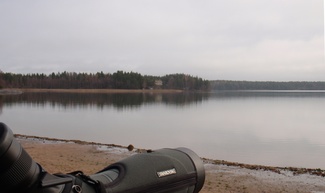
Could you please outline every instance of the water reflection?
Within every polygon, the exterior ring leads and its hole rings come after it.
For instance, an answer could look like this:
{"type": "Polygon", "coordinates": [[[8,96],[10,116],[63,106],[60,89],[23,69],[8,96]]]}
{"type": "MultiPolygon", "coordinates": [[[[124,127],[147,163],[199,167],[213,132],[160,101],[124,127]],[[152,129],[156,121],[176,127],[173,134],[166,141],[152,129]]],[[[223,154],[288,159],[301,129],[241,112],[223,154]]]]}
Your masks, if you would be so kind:
{"type": "Polygon", "coordinates": [[[204,94],[200,93],[182,93],[174,94],[176,93],[166,94],[134,93],[130,94],[118,93],[111,94],[75,93],[26,93],[19,95],[7,96],[3,99],[6,106],[9,106],[17,104],[28,104],[40,106],[44,106],[49,104],[53,107],[58,105],[67,108],[73,108],[79,106],[94,106],[100,109],[111,106],[120,110],[126,108],[138,108],[143,105],[158,103],[175,106],[185,106],[193,104],[201,103],[203,101],[208,99],[209,94],[207,93],[204,94]]]}
{"type": "Polygon", "coordinates": [[[119,94],[25,93],[21,95],[7,96],[2,97],[3,112],[0,118],[18,133],[32,135],[69,139],[75,139],[125,145],[133,144],[137,147],[156,149],[166,147],[176,147],[183,146],[191,148],[203,157],[239,162],[281,166],[316,167],[325,168],[325,154],[324,130],[325,120],[325,92],[319,91],[308,92],[292,91],[267,92],[263,91],[253,92],[224,92],[200,93],[154,94],[147,93],[119,94]]]}
{"type": "Polygon", "coordinates": [[[248,90],[244,91],[216,91],[211,93],[210,96],[211,97],[222,99],[225,98],[229,99],[234,98],[253,98],[251,97],[258,98],[266,98],[264,97],[271,98],[275,98],[273,97],[280,98],[307,98],[305,97],[320,98],[325,97],[325,91],[321,90],[312,90],[308,91],[304,90],[272,90],[274,91],[266,90],[248,90]]]}
{"type": "Polygon", "coordinates": [[[117,109],[130,108],[137,108],[143,105],[158,103],[175,106],[185,106],[195,104],[199,104],[210,99],[216,99],[220,100],[224,99],[241,98],[263,98],[268,97],[272,98],[276,97],[287,98],[297,98],[312,97],[314,98],[325,97],[325,91],[271,91],[218,91],[220,92],[202,93],[171,93],[167,94],[151,93],[114,93],[110,94],[94,93],[24,93],[20,95],[12,95],[0,96],[0,112],[4,104],[8,106],[16,104],[30,104],[40,106],[44,106],[49,104],[53,107],[59,105],[65,108],[72,108],[78,106],[95,106],[101,109],[108,106],[112,106],[117,109]]]}

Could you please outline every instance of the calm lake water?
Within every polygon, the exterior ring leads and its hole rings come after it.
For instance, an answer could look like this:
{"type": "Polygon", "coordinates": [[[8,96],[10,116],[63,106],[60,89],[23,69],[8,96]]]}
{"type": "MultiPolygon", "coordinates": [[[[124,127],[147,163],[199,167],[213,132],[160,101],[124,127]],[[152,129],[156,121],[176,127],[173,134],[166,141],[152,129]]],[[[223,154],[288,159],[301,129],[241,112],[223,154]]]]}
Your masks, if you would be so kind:
{"type": "Polygon", "coordinates": [[[264,91],[252,92],[220,92],[200,94],[196,93],[166,94],[102,94],[28,93],[12,96],[0,96],[0,102],[1,108],[0,121],[6,123],[15,133],[65,139],[75,139],[105,143],[112,143],[126,146],[132,143],[135,147],[156,149],[167,147],[188,147],[203,157],[237,162],[278,166],[286,166],[320,168],[325,169],[325,92],[319,91],[306,92],[298,91],[286,91],[270,92],[264,91]]]}

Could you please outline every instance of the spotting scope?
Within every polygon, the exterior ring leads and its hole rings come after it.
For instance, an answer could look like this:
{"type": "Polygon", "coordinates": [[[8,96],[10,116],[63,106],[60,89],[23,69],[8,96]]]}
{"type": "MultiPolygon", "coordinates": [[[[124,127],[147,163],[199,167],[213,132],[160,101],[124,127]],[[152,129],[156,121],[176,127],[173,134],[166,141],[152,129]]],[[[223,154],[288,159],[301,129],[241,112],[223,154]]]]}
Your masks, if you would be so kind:
{"type": "Polygon", "coordinates": [[[205,171],[201,158],[191,150],[186,148],[179,148],[173,149],[167,148],[139,153],[112,164],[92,175],[86,175],[82,172],[78,171],[66,174],[50,174],[39,164],[34,161],[21,145],[14,137],[12,130],[3,123],[0,123],[0,193],[198,193],[203,186],[205,178],[205,171]]]}

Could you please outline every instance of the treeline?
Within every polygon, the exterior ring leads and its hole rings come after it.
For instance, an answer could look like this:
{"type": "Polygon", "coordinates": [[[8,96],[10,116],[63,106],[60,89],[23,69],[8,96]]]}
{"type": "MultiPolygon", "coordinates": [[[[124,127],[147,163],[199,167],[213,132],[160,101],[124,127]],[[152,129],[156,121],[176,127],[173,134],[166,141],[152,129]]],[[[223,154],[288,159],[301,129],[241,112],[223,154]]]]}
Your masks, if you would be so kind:
{"type": "Polygon", "coordinates": [[[283,82],[261,81],[235,81],[221,80],[217,80],[215,81],[211,81],[210,84],[210,88],[213,90],[325,90],[325,82],[313,82],[301,81],[283,82]]]}
{"type": "Polygon", "coordinates": [[[194,90],[207,90],[209,87],[209,81],[196,77],[184,74],[174,74],[162,76],[151,76],[145,75],[145,76],[135,72],[130,72],[118,71],[112,74],[100,72],[94,73],[84,73],[68,72],[61,72],[48,74],[40,73],[26,74],[0,73],[0,88],[29,88],[52,89],[171,89],[194,90]]]}

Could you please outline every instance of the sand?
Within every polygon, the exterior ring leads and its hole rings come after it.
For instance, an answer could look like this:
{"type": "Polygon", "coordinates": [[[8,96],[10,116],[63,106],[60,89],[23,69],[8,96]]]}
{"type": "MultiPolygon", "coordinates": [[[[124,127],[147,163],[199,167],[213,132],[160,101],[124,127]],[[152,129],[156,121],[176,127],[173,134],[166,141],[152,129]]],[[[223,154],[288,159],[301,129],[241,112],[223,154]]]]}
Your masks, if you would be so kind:
{"type": "MultiPolygon", "coordinates": [[[[252,167],[248,165],[240,164],[228,164],[207,159],[203,159],[206,172],[206,178],[204,186],[200,193],[234,193],[247,192],[251,193],[272,192],[276,193],[283,192],[301,192],[318,193],[325,192],[325,178],[321,176],[307,173],[297,174],[300,172],[285,169],[269,167],[252,167]]],[[[18,139],[29,154],[50,173],[66,173],[78,170],[82,170],[85,174],[92,174],[117,161],[137,153],[137,149],[130,151],[123,147],[116,147],[109,145],[92,144],[55,140],[39,139],[41,138],[18,137],[18,139]]]]}

